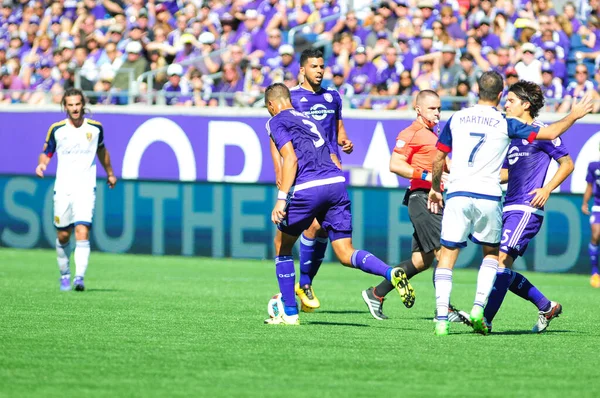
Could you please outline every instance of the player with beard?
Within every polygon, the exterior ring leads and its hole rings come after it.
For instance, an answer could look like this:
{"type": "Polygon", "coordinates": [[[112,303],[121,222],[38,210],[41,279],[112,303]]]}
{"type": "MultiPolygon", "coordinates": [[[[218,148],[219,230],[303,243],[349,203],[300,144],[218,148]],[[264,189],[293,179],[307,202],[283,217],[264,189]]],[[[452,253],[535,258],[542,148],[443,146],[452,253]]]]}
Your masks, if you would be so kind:
{"type": "MultiPolygon", "coordinates": [[[[341,161],[339,146],[344,153],[350,154],[353,150],[353,144],[347,135],[342,118],[342,100],[338,92],[332,88],[325,89],[321,85],[325,68],[323,55],[321,51],[316,49],[308,49],[302,52],[300,60],[300,74],[304,76],[303,82],[290,90],[292,106],[319,124],[325,132],[324,138],[329,142],[336,157],[341,161]]],[[[301,307],[303,311],[311,312],[320,307],[320,303],[313,290],[312,283],[322,263],[327,246],[327,234],[315,220],[309,228],[300,236],[300,280],[296,288],[296,293],[301,301],[301,307]]],[[[276,180],[279,188],[281,178],[281,156],[272,142],[271,153],[275,167],[276,180]]]]}
{"type": "Polygon", "coordinates": [[[74,228],[76,241],[74,257],[76,268],[76,274],[73,284],[73,290],[84,291],[84,277],[88,265],[90,253],[89,231],[91,227],[95,204],[96,178],[96,154],[107,174],[107,183],[110,188],[114,187],[117,181],[112,168],[109,153],[104,144],[104,131],[101,123],[85,117],[85,98],[81,90],[71,88],[66,90],[61,103],[67,112],[68,118],[50,126],[42,153],[40,154],[36,174],[42,178],[52,157],[56,153],[58,157],[58,162],[54,187],[54,224],[57,230],[56,248],[58,265],[61,274],[60,290],[65,291],[70,290],[70,257],[71,251],[70,238],[74,228]]]}

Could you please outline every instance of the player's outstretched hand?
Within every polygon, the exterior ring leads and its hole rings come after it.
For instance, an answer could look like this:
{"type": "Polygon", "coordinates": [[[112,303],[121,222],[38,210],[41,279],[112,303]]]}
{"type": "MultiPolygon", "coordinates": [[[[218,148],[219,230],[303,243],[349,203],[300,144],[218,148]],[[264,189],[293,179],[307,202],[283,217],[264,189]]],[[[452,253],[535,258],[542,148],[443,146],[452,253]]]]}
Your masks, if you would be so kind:
{"type": "Polygon", "coordinates": [[[429,193],[428,202],[428,209],[433,213],[437,214],[443,207],[443,196],[441,193],[431,189],[429,193]]]}
{"type": "Polygon", "coordinates": [[[587,204],[583,204],[581,208],[581,209],[584,214],[589,216],[591,214],[589,210],[589,206],[587,204]]]}
{"type": "Polygon", "coordinates": [[[592,112],[593,110],[593,101],[591,92],[587,92],[578,103],[576,99],[575,99],[572,106],[571,110],[571,114],[576,117],[577,120],[592,112]]]}
{"type": "Polygon", "coordinates": [[[41,163],[36,167],[36,175],[42,178],[44,177],[44,173],[47,167],[45,164],[41,163]]]}
{"type": "Polygon", "coordinates": [[[108,185],[110,189],[114,188],[117,182],[117,178],[113,175],[111,175],[107,177],[107,185],[108,185]]]}
{"type": "Polygon", "coordinates": [[[272,221],[274,224],[278,224],[282,222],[284,219],[286,214],[285,210],[286,202],[285,200],[277,200],[277,201],[272,212],[272,221]]]}
{"type": "Polygon", "coordinates": [[[538,208],[542,208],[546,203],[550,195],[550,192],[545,188],[538,188],[529,193],[531,195],[535,195],[531,201],[530,202],[531,206],[538,208]]]}
{"type": "Polygon", "coordinates": [[[344,153],[349,154],[353,152],[353,144],[351,140],[343,140],[342,143],[342,149],[344,153]]]}

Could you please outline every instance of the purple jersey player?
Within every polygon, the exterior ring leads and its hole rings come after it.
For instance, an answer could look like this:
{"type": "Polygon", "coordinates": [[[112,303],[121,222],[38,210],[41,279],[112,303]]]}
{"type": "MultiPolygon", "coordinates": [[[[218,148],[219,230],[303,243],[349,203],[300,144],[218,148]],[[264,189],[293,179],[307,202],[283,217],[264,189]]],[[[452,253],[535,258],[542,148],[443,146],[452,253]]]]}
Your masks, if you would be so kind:
{"type": "MultiPolygon", "coordinates": [[[[551,192],[559,186],[572,172],[574,168],[573,162],[561,140],[558,138],[552,141],[535,141],[531,143],[517,139],[512,139],[501,173],[501,180],[509,183],[503,209],[503,222],[498,271],[493,291],[489,298],[484,314],[489,328],[508,290],[533,303],[539,310],[538,321],[532,331],[538,333],[545,331],[550,321],[562,312],[562,307],[559,303],[548,300],[527,278],[511,269],[515,260],[524,254],[531,239],[535,238],[541,227],[544,216],[544,206],[551,192]],[[549,181],[545,183],[550,164],[553,160],[559,162],[559,168],[549,181]]],[[[520,81],[510,87],[505,107],[508,116],[518,118],[533,126],[546,127],[543,123],[533,120],[544,106],[544,94],[539,86],[530,82],[520,81]]]]}
{"type": "Polygon", "coordinates": [[[331,145],[324,137],[324,129],[304,114],[293,109],[289,91],[283,83],[275,83],[267,88],[265,95],[265,102],[272,117],[266,126],[272,142],[271,147],[275,146],[281,157],[276,162],[282,161],[281,181],[277,199],[271,217],[278,229],[275,239],[276,271],[284,312],[274,318],[266,319],[265,323],[274,325],[278,324],[299,325],[298,309],[295,298],[295,271],[292,253],[292,249],[300,234],[313,223],[315,217],[327,233],[335,253],[341,263],[346,266],[360,269],[365,272],[386,277],[398,291],[403,301],[414,300],[414,293],[402,268],[392,268],[369,252],[354,249],[352,242],[351,204],[344,184],[345,180],[336,156],[331,152],[331,145]]]}
{"type": "MultiPolygon", "coordinates": [[[[315,49],[308,49],[302,52],[300,59],[300,72],[304,77],[302,84],[291,89],[291,102],[294,109],[301,112],[311,120],[322,127],[324,133],[323,137],[329,145],[333,154],[340,160],[339,145],[344,153],[352,153],[354,144],[348,138],[342,119],[342,101],[338,92],[330,88],[326,89],[321,86],[324,72],[324,61],[322,52],[315,49]]],[[[317,273],[323,260],[327,244],[327,234],[316,221],[302,234],[300,248],[300,265],[301,277],[296,292],[301,300],[303,310],[310,311],[320,307],[320,303],[312,287],[312,282],[317,273]]],[[[280,162],[274,161],[278,184],[279,186],[281,173],[280,162]]],[[[274,160],[279,158],[279,153],[272,147],[272,156],[274,160]]]]}
{"type": "Polygon", "coordinates": [[[600,288],[600,274],[598,268],[598,244],[600,240],[600,161],[594,161],[589,164],[586,177],[587,186],[584,194],[582,208],[583,213],[590,216],[591,236],[591,240],[589,244],[589,255],[592,268],[590,283],[593,288],[600,288]],[[594,201],[590,212],[588,204],[593,195],[594,201]]]}

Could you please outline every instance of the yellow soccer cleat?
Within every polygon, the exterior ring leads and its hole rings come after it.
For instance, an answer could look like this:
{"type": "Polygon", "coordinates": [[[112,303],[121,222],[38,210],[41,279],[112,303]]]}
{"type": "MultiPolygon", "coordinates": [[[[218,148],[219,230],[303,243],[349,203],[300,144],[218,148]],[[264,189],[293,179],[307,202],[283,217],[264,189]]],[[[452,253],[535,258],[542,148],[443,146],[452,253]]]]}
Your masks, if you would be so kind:
{"type": "Polygon", "coordinates": [[[316,309],[320,307],[320,303],[313,290],[312,285],[305,285],[301,288],[298,283],[295,286],[295,292],[301,302],[301,310],[304,312],[312,312],[316,309]]]}
{"type": "Polygon", "coordinates": [[[595,288],[600,288],[600,274],[593,274],[591,277],[590,282],[591,286],[595,288]]]}
{"type": "Polygon", "coordinates": [[[270,325],[279,325],[296,326],[300,325],[299,317],[296,313],[296,315],[289,315],[281,314],[273,318],[266,319],[263,323],[270,325]]]}
{"type": "Polygon", "coordinates": [[[403,303],[407,308],[411,308],[414,304],[415,300],[415,294],[414,290],[409,281],[404,270],[399,267],[397,267],[392,270],[392,278],[391,283],[396,289],[400,296],[403,303]]]}

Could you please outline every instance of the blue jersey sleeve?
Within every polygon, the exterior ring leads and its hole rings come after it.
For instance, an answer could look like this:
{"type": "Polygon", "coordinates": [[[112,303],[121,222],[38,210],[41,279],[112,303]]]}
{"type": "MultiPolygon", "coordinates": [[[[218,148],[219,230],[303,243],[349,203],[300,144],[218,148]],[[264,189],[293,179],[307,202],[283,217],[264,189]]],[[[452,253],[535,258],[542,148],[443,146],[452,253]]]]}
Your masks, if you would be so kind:
{"type": "Polygon", "coordinates": [[[451,126],[452,116],[445,125],[443,129],[438,138],[438,141],[436,147],[440,150],[447,153],[451,152],[452,148],[452,138],[451,129],[450,124],[451,126]]]}
{"type": "Polygon", "coordinates": [[[591,162],[588,166],[588,168],[586,176],[586,182],[589,183],[593,183],[595,179],[594,176],[592,164],[591,162]]]}
{"type": "Polygon", "coordinates": [[[269,134],[273,140],[278,150],[280,150],[286,144],[291,141],[291,135],[290,135],[282,122],[281,118],[274,117],[270,119],[267,123],[266,127],[269,134]]]}
{"type": "Polygon", "coordinates": [[[49,130],[47,134],[46,140],[44,145],[43,152],[45,154],[49,157],[52,157],[56,150],[56,143],[55,134],[56,128],[53,124],[49,130]]]}
{"type": "Polygon", "coordinates": [[[100,123],[99,125],[95,126],[99,128],[98,146],[98,148],[103,147],[104,145],[104,138],[103,127],[100,123]]]}
{"type": "Polygon", "coordinates": [[[551,141],[543,140],[538,141],[541,149],[555,160],[557,160],[565,156],[569,155],[569,154],[561,139],[557,137],[557,139],[551,141]]]}
{"type": "Polygon", "coordinates": [[[530,143],[535,140],[540,129],[540,126],[529,125],[520,121],[516,119],[508,118],[510,119],[506,119],[508,131],[508,137],[514,139],[514,138],[525,139],[530,143]]]}

